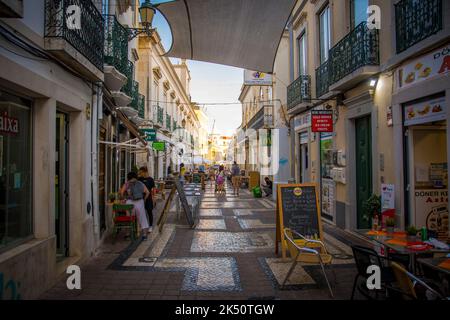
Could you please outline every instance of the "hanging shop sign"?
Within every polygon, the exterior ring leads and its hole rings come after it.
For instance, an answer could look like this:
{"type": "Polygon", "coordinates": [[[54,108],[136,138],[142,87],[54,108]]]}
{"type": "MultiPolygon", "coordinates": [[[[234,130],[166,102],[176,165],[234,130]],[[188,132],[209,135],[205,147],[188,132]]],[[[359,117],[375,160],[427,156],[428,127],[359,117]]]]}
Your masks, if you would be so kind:
{"type": "Polygon", "coordinates": [[[444,120],[446,119],[446,114],[445,97],[438,98],[410,105],[405,106],[404,111],[404,125],[407,126],[420,124],[444,120]]]}
{"type": "Polygon", "coordinates": [[[244,72],[244,85],[253,86],[270,86],[273,84],[272,75],[270,74],[265,73],[256,71],[246,70],[244,72]]]}
{"type": "Polygon", "coordinates": [[[0,114],[0,132],[8,134],[19,134],[19,121],[17,118],[9,117],[7,112],[4,112],[0,114]]]}
{"type": "Polygon", "coordinates": [[[450,45],[447,45],[431,53],[413,61],[400,68],[398,71],[398,84],[399,88],[405,88],[410,86],[432,78],[438,75],[442,75],[450,72],[450,45]]]}
{"type": "Polygon", "coordinates": [[[145,141],[150,142],[156,141],[157,133],[155,129],[141,129],[141,131],[144,135],[144,137],[145,141]]]}
{"type": "Polygon", "coordinates": [[[152,144],[152,148],[156,151],[165,151],[165,142],[163,141],[154,141],[152,144]]]}
{"type": "Polygon", "coordinates": [[[318,110],[313,110],[315,111],[311,111],[311,122],[312,132],[333,132],[333,111],[318,110]]]}

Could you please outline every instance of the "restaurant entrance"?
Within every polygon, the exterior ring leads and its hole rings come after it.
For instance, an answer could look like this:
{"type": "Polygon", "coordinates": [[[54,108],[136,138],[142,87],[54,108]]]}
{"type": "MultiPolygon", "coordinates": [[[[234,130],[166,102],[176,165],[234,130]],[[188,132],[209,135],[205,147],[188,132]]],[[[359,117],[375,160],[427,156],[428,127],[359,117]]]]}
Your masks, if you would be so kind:
{"type": "Polygon", "coordinates": [[[441,94],[436,96],[424,98],[404,105],[405,155],[406,164],[405,169],[406,184],[405,205],[406,209],[405,222],[406,226],[413,225],[419,228],[425,227],[432,233],[430,237],[447,238],[449,233],[448,193],[447,152],[447,135],[445,115],[445,96],[441,94]]]}

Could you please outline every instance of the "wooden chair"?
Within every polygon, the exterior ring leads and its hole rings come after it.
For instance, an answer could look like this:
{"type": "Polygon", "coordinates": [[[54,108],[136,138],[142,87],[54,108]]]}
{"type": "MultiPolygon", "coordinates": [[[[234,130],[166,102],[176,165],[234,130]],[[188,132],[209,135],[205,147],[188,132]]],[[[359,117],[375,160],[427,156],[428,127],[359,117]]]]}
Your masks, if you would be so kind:
{"type": "Polygon", "coordinates": [[[116,239],[118,234],[121,229],[130,229],[130,236],[131,240],[135,240],[137,237],[137,218],[134,212],[134,204],[113,204],[113,217],[114,227],[113,231],[114,237],[114,242],[116,239]]]}
{"type": "Polygon", "coordinates": [[[287,242],[288,249],[293,262],[286,277],[283,282],[282,286],[283,288],[298,263],[320,264],[323,273],[331,296],[334,297],[324,266],[328,265],[333,272],[335,283],[336,281],[336,277],[331,266],[332,262],[332,256],[327,251],[325,246],[322,241],[308,239],[295,231],[285,227],[284,231],[284,235],[287,242]],[[302,244],[300,246],[294,239],[293,234],[299,237],[302,244]]]}

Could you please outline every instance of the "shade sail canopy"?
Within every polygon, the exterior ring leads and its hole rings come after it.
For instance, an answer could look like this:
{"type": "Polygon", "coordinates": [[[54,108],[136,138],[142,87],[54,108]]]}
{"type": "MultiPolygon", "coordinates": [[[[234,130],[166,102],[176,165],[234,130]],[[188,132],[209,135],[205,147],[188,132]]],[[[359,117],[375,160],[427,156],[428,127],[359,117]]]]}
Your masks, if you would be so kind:
{"type": "Polygon", "coordinates": [[[173,40],[171,49],[167,52],[165,56],[216,63],[269,73],[273,72],[274,62],[279,43],[296,0],[178,0],[171,2],[163,3],[158,6],[158,10],[165,16],[172,30],[173,40]]]}

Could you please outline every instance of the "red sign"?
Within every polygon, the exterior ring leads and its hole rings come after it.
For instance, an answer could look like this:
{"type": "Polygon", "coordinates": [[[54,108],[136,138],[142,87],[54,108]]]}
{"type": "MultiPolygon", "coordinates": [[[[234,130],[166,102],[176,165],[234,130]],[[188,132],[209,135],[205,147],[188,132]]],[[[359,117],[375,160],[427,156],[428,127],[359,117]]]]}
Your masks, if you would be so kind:
{"type": "Polygon", "coordinates": [[[333,111],[326,111],[320,110],[322,111],[312,111],[311,114],[311,120],[312,132],[333,132],[333,111]]]}

